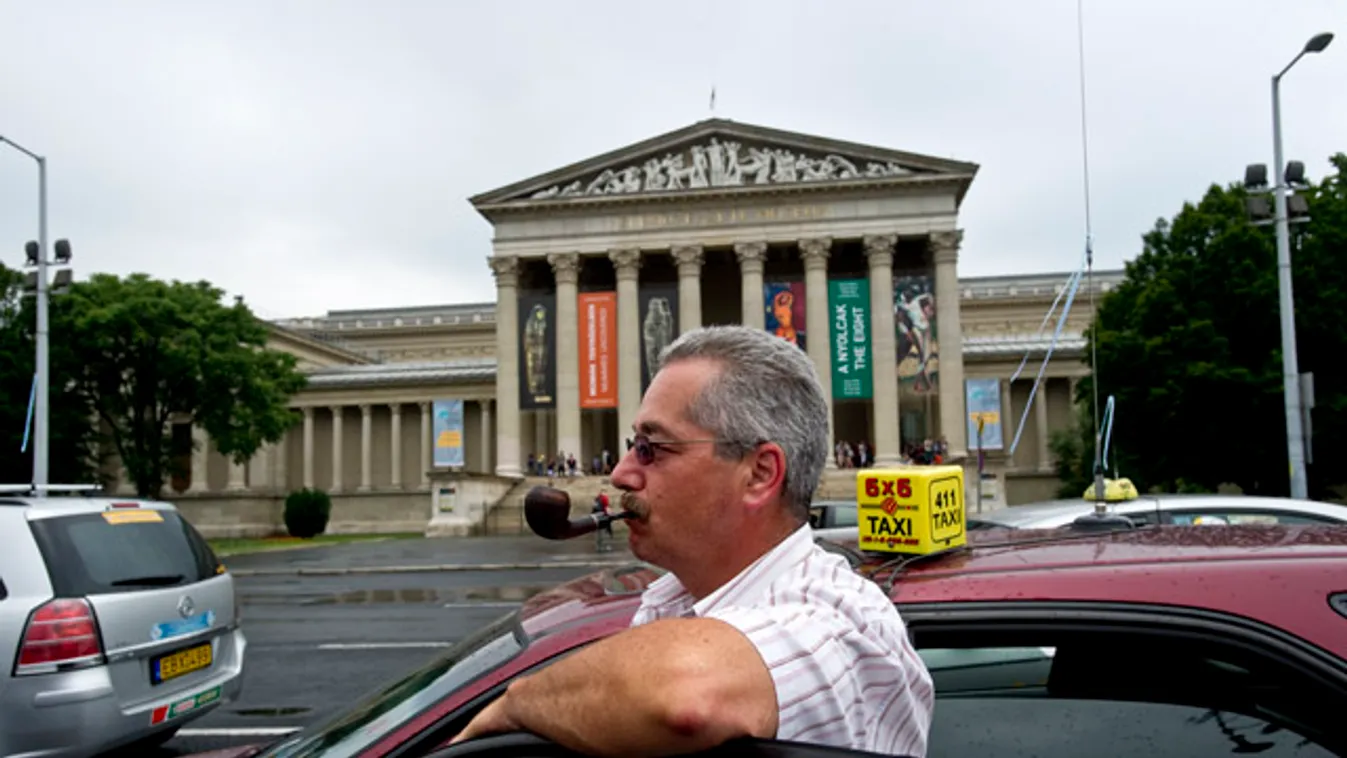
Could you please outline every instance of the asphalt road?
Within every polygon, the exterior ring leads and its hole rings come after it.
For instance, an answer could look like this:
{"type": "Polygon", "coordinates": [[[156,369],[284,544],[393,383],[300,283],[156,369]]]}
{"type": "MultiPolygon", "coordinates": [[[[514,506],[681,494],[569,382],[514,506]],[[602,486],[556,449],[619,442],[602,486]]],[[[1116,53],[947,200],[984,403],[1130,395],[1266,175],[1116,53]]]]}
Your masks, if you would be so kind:
{"type": "Polygon", "coordinates": [[[244,631],[249,641],[242,697],[189,724],[150,758],[162,758],[273,739],[287,731],[330,719],[341,710],[436,657],[444,648],[512,610],[533,593],[595,569],[579,566],[559,569],[430,571],[386,574],[322,575],[264,574],[238,577],[244,631]]]}

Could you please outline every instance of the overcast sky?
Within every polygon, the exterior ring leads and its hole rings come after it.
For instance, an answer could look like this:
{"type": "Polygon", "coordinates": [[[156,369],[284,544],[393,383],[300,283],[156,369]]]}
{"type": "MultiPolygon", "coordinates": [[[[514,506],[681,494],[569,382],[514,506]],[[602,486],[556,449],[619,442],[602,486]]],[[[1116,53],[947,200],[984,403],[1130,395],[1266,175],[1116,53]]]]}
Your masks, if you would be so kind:
{"type": "MultiPolygon", "coordinates": [[[[707,118],[710,89],[717,88],[715,116],[981,164],[962,213],[962,276],[1074,270],[1085,244],[1076,0],[829,0],[758,0],[441,2],[406,0],[0,0],[0,133],[50,158],[50,237],[71,239],[78,273],[144,271],[161,278],[211,280],[270,318],[320,314],[329,310],[491,300],[490,227],[466,202],[470,196],[707,118]]],[[[1086,74],[1096,267],[1116,267],[1138,252],[1140,234],[1218,181],[1238,180],[1247,162],[1272,162],[1269,79],[1318,31],[1347,32],[1347,15],[1340,0],[1085,0],[1086,74]]],[[[1283,84],[1285,151],[1322,176],[1330,154],[1347,148],[1347,39],[1340,38],[1323,54],[1303,58],[1283,84]]],[[[23,242],[38,234],[34,162],[0,145],[0,261],[18,267],[23,242]]]]}

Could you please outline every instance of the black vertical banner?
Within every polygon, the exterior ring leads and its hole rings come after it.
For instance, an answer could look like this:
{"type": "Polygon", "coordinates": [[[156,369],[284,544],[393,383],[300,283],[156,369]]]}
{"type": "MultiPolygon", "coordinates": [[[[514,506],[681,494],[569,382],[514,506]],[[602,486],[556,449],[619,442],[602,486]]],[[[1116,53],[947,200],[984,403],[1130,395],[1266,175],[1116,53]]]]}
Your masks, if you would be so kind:
{"type": "MultiPolygon", "coordinates": [[[[675,283],[651,283],[641,285],[639,299],[639,322],[641,349],[641,391],[643,395],[649,385],[654,372],[658,367],[658,358],[663,349],[673,342],[679,334],[678,289],[675,283]]],[[[619,356],[619,361],[627,359],[627,356],[619,356]]]]}
{"type": "Polygon", "coordinates": [[[546,292],[520,292],[518,296],[519,310],[519,355],[520,409],[529,410],[555,407],[557,358],[557,326],[555,310],[555,294],[546,292]]]}

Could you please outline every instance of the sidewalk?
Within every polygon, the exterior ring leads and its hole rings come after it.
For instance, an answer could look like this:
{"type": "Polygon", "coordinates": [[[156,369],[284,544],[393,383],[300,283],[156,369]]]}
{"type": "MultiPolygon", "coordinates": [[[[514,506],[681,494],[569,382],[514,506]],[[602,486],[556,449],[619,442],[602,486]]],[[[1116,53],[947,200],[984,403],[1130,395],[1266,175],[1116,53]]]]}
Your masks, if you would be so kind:
{"type": "Polygon", "coordinates": [[[593,536],[563,541],[551,541],[532,535],[522,536],[456,537],[357,542],[235,555],[223,559],[230,572],[237,577],[280,575],[336,575],[454,571],[480,571],[558,568],[600,568],[625,565],[636,561],[622,539],[614,541],[612,552],[597,553],[593,536]]]}

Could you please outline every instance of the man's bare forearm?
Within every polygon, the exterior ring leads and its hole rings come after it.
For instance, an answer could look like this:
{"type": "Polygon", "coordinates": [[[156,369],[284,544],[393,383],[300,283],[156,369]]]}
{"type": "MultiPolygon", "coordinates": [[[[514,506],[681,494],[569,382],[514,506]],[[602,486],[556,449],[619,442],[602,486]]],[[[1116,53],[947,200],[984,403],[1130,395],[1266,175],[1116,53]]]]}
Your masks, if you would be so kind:
{"type": "Polygon", "coordinates": [[[771,676],[750,642],[727,623],[703,619],[677,619],[639,627],[583,650],[511,685],[501,705],[508,719],[523,728],[576,750],[595,755],[665,755],[707,748],[739,736],[773,737],[777,726],[777,702],[771,676]]]}

